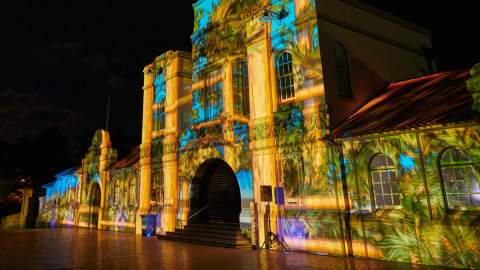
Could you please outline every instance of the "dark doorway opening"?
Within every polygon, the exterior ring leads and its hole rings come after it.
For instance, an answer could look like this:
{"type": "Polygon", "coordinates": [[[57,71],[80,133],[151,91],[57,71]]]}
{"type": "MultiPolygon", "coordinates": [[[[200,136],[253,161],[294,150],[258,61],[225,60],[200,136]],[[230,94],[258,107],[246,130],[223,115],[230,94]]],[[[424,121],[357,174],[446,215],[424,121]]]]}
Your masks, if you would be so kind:
{"type": "Polygon", "coordinates": [[[97,228],[98,224],[98,214],[100,206],[101,195],[100,191],[100,187],[98,183],[92,183],[91,188],[90,186],[89,201],[89,227],[92,228],[97,228]]]}
{"type": "Polygon", "coordinates": [[[240,189],[235,174],[230,166],[224,161],[220,159],[210,159],[201,164],[194,177],[191,184],[191,188],[190,207],[191,205],[190,217],[196,213],[189,222],[210,223],[230,223],[239,224],[239,217],[241,210],[241,202],[240,189]]]}

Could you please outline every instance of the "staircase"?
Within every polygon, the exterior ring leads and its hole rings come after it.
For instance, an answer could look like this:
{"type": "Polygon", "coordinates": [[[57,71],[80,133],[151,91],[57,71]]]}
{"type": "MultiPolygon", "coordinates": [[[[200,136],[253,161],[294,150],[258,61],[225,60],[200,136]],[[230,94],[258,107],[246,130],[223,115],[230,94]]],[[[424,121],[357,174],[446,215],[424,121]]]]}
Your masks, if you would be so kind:
{"type": "Polygon", "coordinates": [[[170,240],[184,242],[231,248],[251,248],[251,244],[249,240],[241,234],[238,223],[204,222],[206,223],[192,223],[184,227],[184,229],[178,229],[174,232],[167,232],[166,235],[158,235],[158,239],[170,240]]]}

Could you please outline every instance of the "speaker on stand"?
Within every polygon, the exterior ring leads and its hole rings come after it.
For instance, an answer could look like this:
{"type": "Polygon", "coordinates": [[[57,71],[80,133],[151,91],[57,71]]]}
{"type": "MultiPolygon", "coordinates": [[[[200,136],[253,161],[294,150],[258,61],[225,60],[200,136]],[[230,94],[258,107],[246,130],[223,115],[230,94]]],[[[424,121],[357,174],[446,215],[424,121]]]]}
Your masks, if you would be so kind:
{"type": "MultiPolygon", "coordinates": [[[[287,244],[282,237],[278,237],[276,234],[271,231],[270,210],[270,203],[272,200],[272,189],[270,185],[260,186],[261,197],[261,201],[267,203],[266,208],[264,219],[265,221],[265,226],[268,231],[264,241],[260,248],[260,252],[265,246],[266,249],[275,248],[281,252],[286,251],[291,251],[287,244]]],[[[277,187],[276,190],[277,192],[277,187]]]]}

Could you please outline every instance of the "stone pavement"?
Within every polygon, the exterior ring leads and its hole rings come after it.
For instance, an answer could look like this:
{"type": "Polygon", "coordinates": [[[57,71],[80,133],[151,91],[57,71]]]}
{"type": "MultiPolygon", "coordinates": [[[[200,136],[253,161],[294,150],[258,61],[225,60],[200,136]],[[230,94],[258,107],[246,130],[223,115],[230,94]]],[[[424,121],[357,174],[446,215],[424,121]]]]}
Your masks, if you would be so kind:
{"type": "Polygon", "coordinates": [[[221,248],[153,239],[131,234],[75,228],[57,229],[11,230],[0,230],[0,270],[19,269],[173,269],[225,269],[229,270],[242,269],[340,269],[357,270],[398,269],[443,269],[432,267],[420,267],[407,264],[385,262],[376,260],[358,259],[349,259],[308,254],[296,252],[282,253],[274,251],[263,251],[221,248]]]}

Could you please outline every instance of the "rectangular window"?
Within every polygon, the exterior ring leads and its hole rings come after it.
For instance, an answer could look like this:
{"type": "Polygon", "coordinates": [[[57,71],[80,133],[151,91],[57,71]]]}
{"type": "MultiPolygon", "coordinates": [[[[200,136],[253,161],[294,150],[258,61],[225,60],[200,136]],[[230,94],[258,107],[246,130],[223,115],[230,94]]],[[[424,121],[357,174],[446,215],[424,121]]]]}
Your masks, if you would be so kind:
{"type": "Polygon", "coordinates": [[[248,67],[247,62],[243,61],[239,61],[233,65],[233,83],[234,105],[234,113],[242,115],[249,115],[249,98],[248,75],[248,67]]]}
{"type": "Polygon", "coordinates": [[[121,204],[120,203],[120,184],[118,179],[116,179],[114,183],[114,199],[115,205],[121,204]]]}
{"type": "Polygon", "coordinates": [[[151,196],[151,200],[156,202],[158,204],[163,204],[163,171],[162,169],[159,169],[152,171],[152,175],[151,196]]]}
{"type": "Polygon", "coordinates": [[[212,120],[218,117],[222,110],[221,83],[217,83],[207,87],[203,91],[203,96],[202,101],[204,113],[204,120],[207,121],[212,120]]]}
{"type": "Polygon", "coordinates": [[[165,128],[165,106],[164,102],[161,103],[156,105],[153,115],[153,131],[157,131],[162,130],[165,128]]]}

